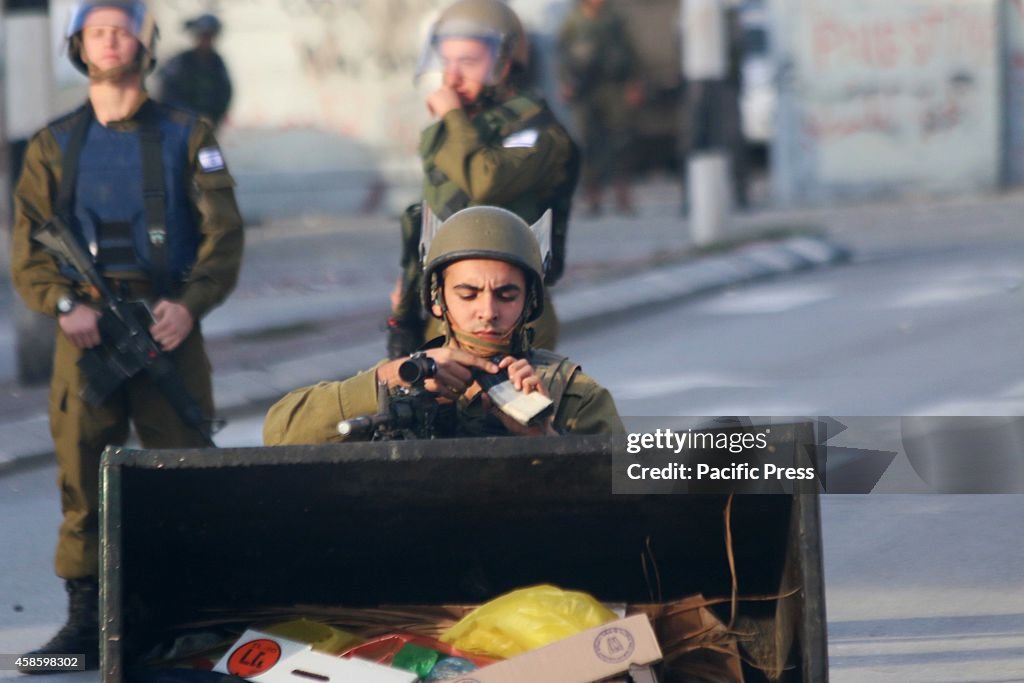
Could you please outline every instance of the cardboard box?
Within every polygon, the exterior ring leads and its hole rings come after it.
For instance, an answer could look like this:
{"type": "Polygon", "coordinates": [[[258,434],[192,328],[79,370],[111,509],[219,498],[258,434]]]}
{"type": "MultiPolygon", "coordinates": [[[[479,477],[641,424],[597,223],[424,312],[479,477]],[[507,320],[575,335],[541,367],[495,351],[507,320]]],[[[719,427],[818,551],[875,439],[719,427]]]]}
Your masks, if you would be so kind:
{"type": "Polygon", "coordinates": [[[214,671],[233,675],[259,683],[309,683],[315,681],[322,683],[415,683],[418,679],[417,674],[355,658],[347,659],[314,651],[311,645],[288,640],[250,629],[245,632],[214,667],[214,671]]]}
{"type": "Polygon", "coordinates": [[[646,615],[635,615],[625,619],[617,620],[473,672],[464,677],[453,679],[453,683],[592,683],[629,670],[630,666],[648,664],[661,660],[662,654],[653,630],[646,615]]]}

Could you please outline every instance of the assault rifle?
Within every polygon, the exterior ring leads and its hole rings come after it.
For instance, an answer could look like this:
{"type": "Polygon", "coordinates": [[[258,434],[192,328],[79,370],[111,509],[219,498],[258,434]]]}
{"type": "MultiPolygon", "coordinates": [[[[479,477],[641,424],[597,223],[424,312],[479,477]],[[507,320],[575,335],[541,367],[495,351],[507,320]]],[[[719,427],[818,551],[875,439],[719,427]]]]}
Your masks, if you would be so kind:
{"type": "Polygon", "coordinates": [[[425,389],[424,382],[436,373],[437,366],[433,360],[422,354],[415,354],[400,365],[398,372],[401,379],[411,385],[398,387],[392,391],[383,383],[378,386],[378,414],[353,418],[339,422],[337,431],[344,437],[382,441],[422,439],[431,439],[436,437],[436,422],[439,410],[435,394],[425,389]]]}
{"type": "Polygon", "coordinates": [[[157,387],[183,421],[203,436],[207,446],[216,447],[210,436],[220,424],[204,416],[201,407],[185,386],[174,363],[153,339],[148,329],[153,320],[145,302],[126,302],[116,297],[104,279],[99,275],[91,258],[62,219],[55,217],[33,230],[32,238],[83,278],[99,295],[103,311],[98,323],[102,344],[85,350],[78,364],[86,379],[82,397],[93,406],[102,403],[125,381],[141,372],[145,373],[157,387]]]}
{"type": "MultiPolygon", "coordinates": [[[[338,431],[342,436],[375,440],[428,439],[438,436],[437,420],[439,411],[435,393],[427,391],[424,386],[425,380],[435,375],[437,370],[436,362],[421,351],[402,362],[398,369],[399,377],[410,386],[399,386],[390,392],[385,384],[378,385],[378,414],[369,416],[352,418],[338,423],[338,431]]],[[[506,369],[493,374],[474,369],[473,376],[497,408],[523,426],[534,425],[553,414],[553,401],[539,392],[525,393],[516,389],[510,380],[506,369]]],[[[499,354],[489,359],[496,364],[500,363],[502,358],[499,354]]]]}

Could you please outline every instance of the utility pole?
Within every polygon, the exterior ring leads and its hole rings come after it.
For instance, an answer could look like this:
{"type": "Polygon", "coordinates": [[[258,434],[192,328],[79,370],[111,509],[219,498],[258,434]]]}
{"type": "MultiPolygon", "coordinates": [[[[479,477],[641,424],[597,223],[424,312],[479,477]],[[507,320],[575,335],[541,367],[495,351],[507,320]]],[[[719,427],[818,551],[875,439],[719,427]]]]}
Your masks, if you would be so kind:
{"type": "Polygon", "coordinates": [[[683,42],[683,72],[687,82],[689,128],[689,138],[687,166],[687,195],[689,199],[691,232],[694,243],[701,247],[722,238],[725,232],[732,195],[725,99],[728,62],[726,11],[724,0],[680,0],[683,42]]]}
{"type": "MultiPolygon", "coordinates": [[[[48,0],[3,0],[4,47],[3,114],[3,131],[5,154],[3,165],[5,200],[10,197],[20,171],[25,149],[30,136],[53,118],[53,64],[48,0]]],[[[45,383],[51,375],[54,332],[51,318],[31,313],[15,295],[16,356],[18,379],[23,384],[45,383]]],[[[8,221],[6,232],[9,244],[11,205],[3,206],[3,220],[8,221]]]]}

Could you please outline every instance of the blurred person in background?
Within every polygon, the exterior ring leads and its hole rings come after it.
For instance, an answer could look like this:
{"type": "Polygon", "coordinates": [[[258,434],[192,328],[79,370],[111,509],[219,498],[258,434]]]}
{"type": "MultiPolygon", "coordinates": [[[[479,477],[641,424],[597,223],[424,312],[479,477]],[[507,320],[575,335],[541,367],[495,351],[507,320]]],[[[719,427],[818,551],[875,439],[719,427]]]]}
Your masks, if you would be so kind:
{"type": "Polygon", "coordinates": [[[215,49],[215,42],[222,30],[222,22],[213,14],[204,14],[184,22],[184,28],[193,37],[194,47],[172,57],[160,71],[160,86],[159,99],[164,103],[188,109],[208,118],[218,129],[229,108],[232,96],[232,83],[225,63],[215,49]]]}
{"type": "Polygon", "coordinates": [[[629,114],[639,106],[643,98],[637,56],[622,16],[603,0],[578,0],[562,26],[558,38],[559,74],[562,96],[572,107],[583,154],[583,185],[590,216],[599,215],[603,208],[603,190],[610,182],[614,188],[617,211],[629,215],[635,212],[629,183],[631,130],[629,114]]]}
{"type": "MultiPolygon", "coordinates": [[[[532,224],[551,210],[551,264],[546,270],[546,285],[555,284],[564,269],[566,237],[573,193],[578,179],[579,155],[573,141],[543,100],[524,88],[529,51],[525,32],[516,14],[501,0],[459,0],[444,9],[432,27],[417,74],[420,84],[430,75],[441,75],[441,81],[426,97],[425,105],[437,121],[422,132],[419,150],[424,172],[423,201],[408,207],[402,218],[402,273],[391,295],[392,312],[388,322],[388,355],[393,358],[409,354],[427,340],[442,334],[437,320],[426,316],[418,296],[422,274],[421,236],[425,226],[434,226],[465,207],[483,204],[502,206],[532,224]]],[[[549,296],[539,320],[531,326],[534,346],[553,350],[557,339],[557,320],[549,296]]]]}
{"type": "MultiPolygon", "coordinates": [[[[184,388],[206,416],[214,414],[211,373],[198,320],[227,297],[238,277],[244,237],[231,177],[209,123],[190,112],[162,105],[148,98],[143,82],[153,66],[157,27],[143,1],[93,0],[76,4],[66,33],[68,57],[77,70],[89,77],[88,102],[39,131],[29,142],[15,196],[15,220],[12,234],[11,273],[15,287],[30,309],[56,317],[58,327],[49,402],[50,427],[56,456],[63,517],[55,556],[55,573],[64,580],[69,599],[67,622],[47,644],[25,656],[83,655],[86,669],[99,668],[99,570],[98,505],[101,454],[106,446],[125,444],[132,422],[144,448],[204,447],[210,439],[179,416],[156,381],[145,370],[128,377],[103,364],[97,371],[111,393],[89,400],[82,358],[96,359],[112,341],[101,329],[102,308],[98,292],[77,273],[44,250],[32,237],[43,226],[58,220],[87,251],[111,292],[124,301],[144,301],[153,316],[147,330],[175,368],[184,388]]],[[[50,669],[23,670],[27,673],[51,673],[50,669]]]]}

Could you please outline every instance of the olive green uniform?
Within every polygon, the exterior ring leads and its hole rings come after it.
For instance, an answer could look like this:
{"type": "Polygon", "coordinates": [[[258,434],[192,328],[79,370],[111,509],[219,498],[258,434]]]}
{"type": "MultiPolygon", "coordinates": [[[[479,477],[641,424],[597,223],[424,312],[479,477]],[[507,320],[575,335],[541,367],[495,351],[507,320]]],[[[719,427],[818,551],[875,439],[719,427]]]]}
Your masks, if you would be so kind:
{"type": "MultiPolygon", "coordinates": [[[[323,382],[291,392],[271,407],[263,424],[264,443],[268,446],[290,444],[313,444],[344,441],[337,429],[338,422],[347,419],[376,414],[378,407],[375,367],[344,381],[323,382]]],[[[554,422],[556,429],[577,434],[622,433],[623,426],[610,393],[564,358],[542,350],[535,350],[528,357],[550,396],[557,397],[554,422]]],[[[479,396],[471,401],[462,396],[457,406],[460,435],[485,435],[495,433],[484,423],[495,419],[481,410],[479,396]]]]}
{"type": "Polygon", "coordinates": [[[602,185],[626,172],[631,137],[630,114],[625,95],[627,84],[638,80],[638,61],[623,18],[607,5],[591,18],[578,4],[565,20],[559,33],[558,43],[560,80],[572,87],[574,117],[584,159],[584,186],[602,185]]]}
{"type": "MultiPolygon", "coordinates": [[[[442,221],[466,206],[491,205],[509,209],[531,224],[537,221],[549,207],[553,211],[552,258],[545,281],[551,285],[561,276],[564,265],[566,237],[571,199],[578,177],[578,153],[570,137],[541,99],[526,93],[506,93],[484,96],[481,110],[471,118],[461,109],[454,109],[422,133],[419,151],[425,175],[423,197],[427,206],[442,221]]],[[[402,295],[394,316],[399,320],[420,314],[419,296],[422,264],[418,253],[421,230],[418,205],[408,209],[403,219],[402,295]]],[[[546,298],[544,315],[532,325],[535,330],[534,347],[553,349],[557,340],[557,320],[550,299],[546,298]]],[[[428,316],[427,340],[442,334],[440,322],[428,316]]]]}
{"type": "MultiPolygon", "coordinates": [[[[80,396],[83,378],[77,364],[82,353],[58,330],[49,404],[50,424],[57,458],[63,514],[55,562],[57,574],[67,580],[98,575],[97,531],[99,456],[106,445],[121,443],[127,438],[129,416],[133,421],[145,448],[202,446],[205,440],[181,420],[157,388],[142,374],[129,379],[100,406],[88,405],[80,396]]],[[[187,308],[196,322],[191,333],[171,355],[191,395],[198,400],[206,415],[213,415],[210,365],[204,350],[199,320],[226,297],[236,284],[243,247],[242,221],[233,194],[234,182],[226,168],[204,173],[198,161],[199,150],[218,146],[208,123],[200,121],[194,125],[188,147],[193,205],[197,213],[201,239],[196,261],[176,300],[187,308]]],[[[52,132],[47,128],[34,135],[27,148],[22,174],[15,193],[16,216],[12,240],[12,276],[16,288],[31,310],[55,316],[57,300],[68,293],[87,301],[91,293],[62,274],[53,258],[31,239],[32,229],[52,217],[62,172],[62,153],[52,132]]],[[[114,289],[133,297],[149,298],[149,282],[133,279],[112,282],[114,289]]],[[[107,127],[128,131],[137,130],[136,111],[123,120],[109,123],[107,127]]]]}

